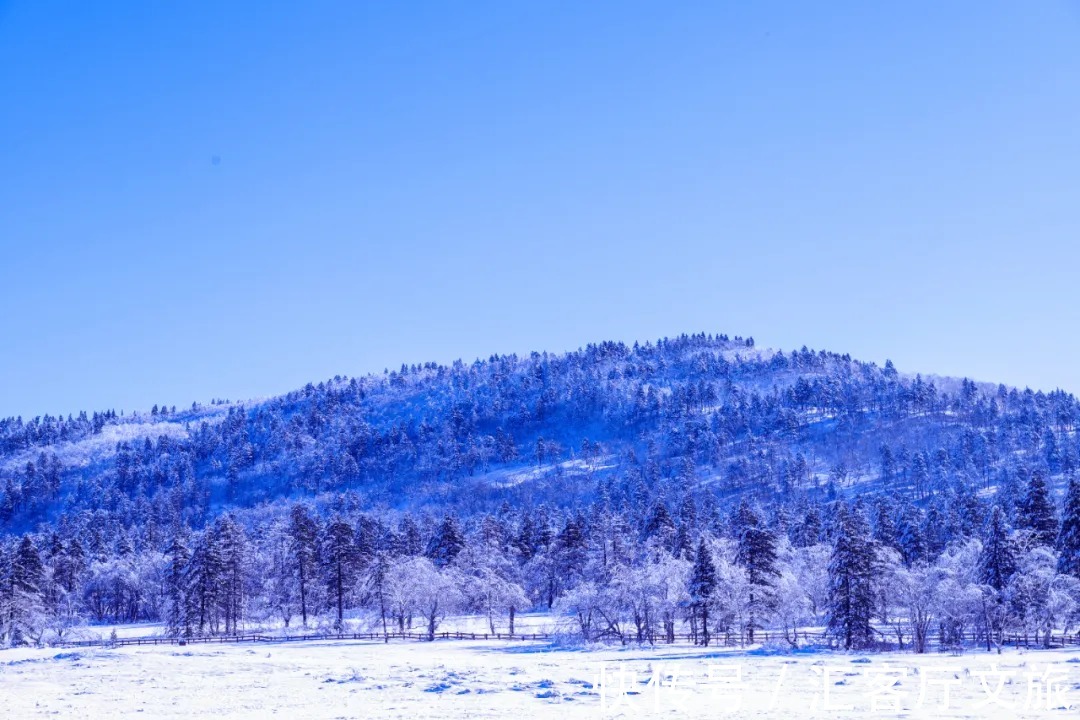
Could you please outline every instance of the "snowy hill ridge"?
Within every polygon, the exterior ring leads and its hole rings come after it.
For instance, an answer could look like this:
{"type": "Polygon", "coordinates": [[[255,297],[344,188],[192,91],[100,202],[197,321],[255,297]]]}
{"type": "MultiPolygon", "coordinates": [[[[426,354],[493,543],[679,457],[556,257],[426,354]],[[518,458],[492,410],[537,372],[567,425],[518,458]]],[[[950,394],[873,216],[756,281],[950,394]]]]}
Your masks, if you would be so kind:
{"type": "Polygon", "coordinates": [[[755,348],[752,340],[700,334],[637,345],[602,343],[563,355],[497,356],[472,363],[412,365],[377,376],[338,378],[277,397],[246,403],[199,405],[180,411],[162,408],[123,418],[110,411],[70,419],[0,420],[0,521],[7,532],[32,529],[40,522],[71,521],[90,510],[126,516],[132,504],[178,507],[187,521],[202,525],[227,506],[248,506],[277,498],[355,490],[369,503],[399,507],[466,502],[454,491],[478,488],[491,503],[516,497],[499,491],[525,486],[543,495],[544,480],[563,475],[589,476],[590,483],[549,501],[570,505],[592,492],[595,475],[641,476],[654,488],[683,479],[726,493],[837,489],[861,482],[904,483],[920,500],[932,493],[928,483],[962,477],[984,488],[1008,484],[1011,475],[1036,466],[1059,478],[1076,466],[1076,399],[1064,393],[1037,393],[951,379],[911,377],[839,354],[803,350],[786,353],[755,348]]]}

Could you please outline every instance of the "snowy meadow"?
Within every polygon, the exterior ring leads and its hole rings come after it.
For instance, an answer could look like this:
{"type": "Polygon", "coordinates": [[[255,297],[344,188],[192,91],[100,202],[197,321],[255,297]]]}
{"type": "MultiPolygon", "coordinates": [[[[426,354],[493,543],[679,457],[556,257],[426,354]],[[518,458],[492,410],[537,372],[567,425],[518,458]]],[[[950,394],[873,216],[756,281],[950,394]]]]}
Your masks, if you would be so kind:
{"type": "Polygon", "coordinates": [[[1080,707],[1080,652],[1064,650],[917,656],[905,653],[857,654],[805,651],[791,653],[676,646],[563,649],[540,643],[446,641],[437,643],[397,642],[300,643],[283,645],[202,645],[80,650],[14,649],[0,653],[0,691],[4,718],[178,718],[203,717],[242,718],[541,718],[670,717],[676,718],[811,717],[1071,717],[1080,707]]]}

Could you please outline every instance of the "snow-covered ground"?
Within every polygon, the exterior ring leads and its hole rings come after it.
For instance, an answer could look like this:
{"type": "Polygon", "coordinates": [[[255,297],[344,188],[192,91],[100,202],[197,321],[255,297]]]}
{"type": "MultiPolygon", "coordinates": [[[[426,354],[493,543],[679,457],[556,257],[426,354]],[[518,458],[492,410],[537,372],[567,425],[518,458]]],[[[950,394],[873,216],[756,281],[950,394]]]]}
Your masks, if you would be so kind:
{"type": "Polygon", "coordinates": [[[317,643],[105,649],[86,651],[19,649],[0,652],[0,715],[6,718],[183,718],[198,717],[251,718],[482,718],[723,717],[971,717],[1071,717],[1080,709],[1080,651],[1007,651],[1002,655],[973,651],[964,656],[895,654],[849,655],[825,652],[791,654],[716,650],[682,646],[581,651],[531,643],[445,641],[433,643],[317,643]],[[949,710],[943,706],[947,687],[949,710]]]}

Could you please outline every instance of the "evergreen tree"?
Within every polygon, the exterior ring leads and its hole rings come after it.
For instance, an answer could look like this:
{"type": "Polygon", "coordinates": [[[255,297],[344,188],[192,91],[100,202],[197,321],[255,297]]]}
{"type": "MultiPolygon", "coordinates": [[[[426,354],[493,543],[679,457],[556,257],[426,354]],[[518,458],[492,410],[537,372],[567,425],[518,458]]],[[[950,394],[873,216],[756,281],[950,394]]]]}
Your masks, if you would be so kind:
{"type": "Polygon", "coordinates": [[[9,642],[12,629],[13,595],[13,579],[12,575],[13,555],[13,549],[8,547],[4,542],[0,541],[0,646],[9,642]]]}
{"type": "Polygon", "coordinates": [[[584,571],[588,559],[587,555],[588,543],[586,522],[582,516],[578,515],[567,520],[562,530],[555,541],[556,561],[553,566],[559,574],[563,587],[570,587],[579,579],[584,571]]]}
{"type": "Polygon", "coordinates": [[[220,613],[222,594],[223,560],[214,529],[208,529],[198,537],[187,568],[185,585],[188,598],[189,621],[198,634],[216,634],[220,629],[220,613]]]}
{"type": "Polygon", "coordinates": [[[1054,507],[1050,497],[1044,473],[1040,471],[1035,471],[1031,475],[1026,492],[1018,508],[1017,524],[1021,528],[1031,531],[1037,543],[1049,547],[1054,547],[1056,543],[1058,534],[1058,523],[1054,507]]]}
{"type": "Polygon", "coordinates": [[[676,529],[676,525],[665,504],[658,500],[653,506],[643,528],[643,538],[656,538],[662,546],[668,548],[672,546],[676,529]]]}
{"type": "Polygon", "coordinates": [[[717,585],[717,571],[710,552],[703,537],[699,542],[689,583],[689,593],[691,600],[691,624],[696,627],[700,622],[700,641],[702,645],[707,646],[710,640],[709,627],[709,610],[712,597],[717,585]]]}
{"type": "Polygon", "coordinates": [[[828,568],[829,590],[827,605],[827,632],[841,642],[846,650],[865,648],[871,645],[873,638],[872,619],[874,604],[874,588],[876,568],[876,548],[861,513],[847,509],[841,502],[836,510],[833,550],[828,568]]]}
{"type": "Polygon", "coordinates": [[[900,515],[900,519],[897,528],[897,544],[904,562],[909,566],[924,559],[927,554],[927,544],[922,525],[922,519],[918,509],[912,505],[906,505],[900,515]]]}
{"type": "Polygon", "coordinates": [[[876,502],[874,520],[874,538],[882,547],[899,547],[899,537],[897,527],[894,521],[895,509],[887,496],[876,502]]]}
{"type": "Polygon", "coordinates": [[[529,561],[534,555],[538,548],[537,531],[531,514],[525,514],[521,522],[519,530],[512,542],[513,545],[524,561],[529,561]]]}
{"type": "Polygon", "coordinates": [[[356,526],[355,541],[357,560],[362,565],[371,561],[384,547],[383,543],[386,530],[380,523],[365,515],[360,518],[356,526]]]}
{"type": "Polygon", "coordinates": [[[224,631],[228,634],[238,632],[240,625],[244,620],[246,593],[247,541],[243,530],[231,514],[226,514],[215,524],[214,539],[221,557],[221,611],[225,625],[224,631]]]}
{"type": "Polygon", "coordinates": [[[1064,503],[1064,509],[1060,534],[1059,533],[1058,547],[1060,551],[1059,562],[1059,571],[1080,578],[1080,483],[1074,478],[1069,481],[1064,503]]]}
{"type": "Polygon", "coordinates": [[[182,531],[178,528],[175,533],[167,551],[168,563],[165,580],[165,614],[166,634],[172,637],[188,637],[192,636],[191,613],[189,612],[186,573],[191,554],[182,531]]]}
{"type": "Polygon", "coordinates": [[[1017,568],[1016,550],[1005,515],[1000,506],[995,505],[987,523],[980,562],[981,580],[999,593],[1004,590],[1017,568]]]}
{"type": "Polygon", "coordinates": [[[684,524],[680,524],[677,529],[672,544],[671,552],[673,556],[679,558],[685,558],[692,561],[694,556],[694,551],[688,527],[684,524]]]}
{"type": "Polygon", "coordinates": [[[312,605],[312,584],[316,581],[318,560],[318,524],[306,505],[298,503],[292,507],[288,532],[300,601],[300,608],[303,625],[307,626],[309,616],[316,610],[312,605]]]}
{"type": "Polygon", "coordinates": [[[891,487],[894,483],[896,472],[896,461],[892,450],[888,444],[882,444],[880,448],[880,475],[882,483],[885,487],[891,487]]]}
{"type": "Polygon", "coordinates": [[[820,512],[816,505],[812,505],[806,510],[796,534],[797,545],[801,547],[806,547],[818,544],[821,540],[822,530],[822,521],[820,512]]]}
{"type": "Polygon", "coordinates": [[[35,616],[42,611],[42,594],[44,587],[44,566],[39,552],[29,536],[23,536],[14,555],[14,561],[12,567],[12,636],[13,644],[21,643],[31,628],[31,623],[37,619],[35,616]]]}
{"type": "Polygon", "coordinates": [[[354,532],[352,527],[340,517],[336,517],[327,525],[323,543],[323,552],[326,584],[329,597],[333,599],[336,612],[335,629],[341,633],[344,627],[343,616],[346,599],[356,580],[356,574],[360,561],[360,552],[354,541],[354,532]]]}
{"type": "Polygon", "coordinates": [[[747,627],[749,643],[754,643],[754,632],[759,620],[771,612],[775,603],[774,581],[779,575],[776,565],[776,539],[772,531],[767,528],[755,510],[744,500],[738,509],[735,526],[740,530],[737,540],[736,562],[745,569],[750,587],[747,627]]]}
{"type": "Polygon", "coordinates": [[[465,546],[465,539],[456,515],[446,514],[430,544],[427,554],[438,568],[445,567],[453,561],[465,546]]]}

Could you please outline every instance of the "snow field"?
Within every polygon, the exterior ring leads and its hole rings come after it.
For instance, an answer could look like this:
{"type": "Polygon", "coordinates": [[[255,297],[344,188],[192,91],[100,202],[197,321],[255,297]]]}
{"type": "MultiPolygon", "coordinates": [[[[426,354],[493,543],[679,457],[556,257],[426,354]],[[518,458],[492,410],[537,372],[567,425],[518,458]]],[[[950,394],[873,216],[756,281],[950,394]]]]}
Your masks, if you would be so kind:
{"type": "Polygon", "coordinates": [[[305,643],[278,645],[155,647],[90,650],[22,649],[0,652],[0,718],[316,718],[381,718],[419,720],[430,718],[717,718],[949,717],[953,718],[1074,717],[1080,705],[1080,652],[1069,650],[919,656],[907,653],[861,655],[818,652],[787,654],[678,646],[647,648],[555,649],[540,643],[450,642],[426,643],[305,643]],[[943,706],[946,685],[950,696],[948,712],[943,706]]]}

